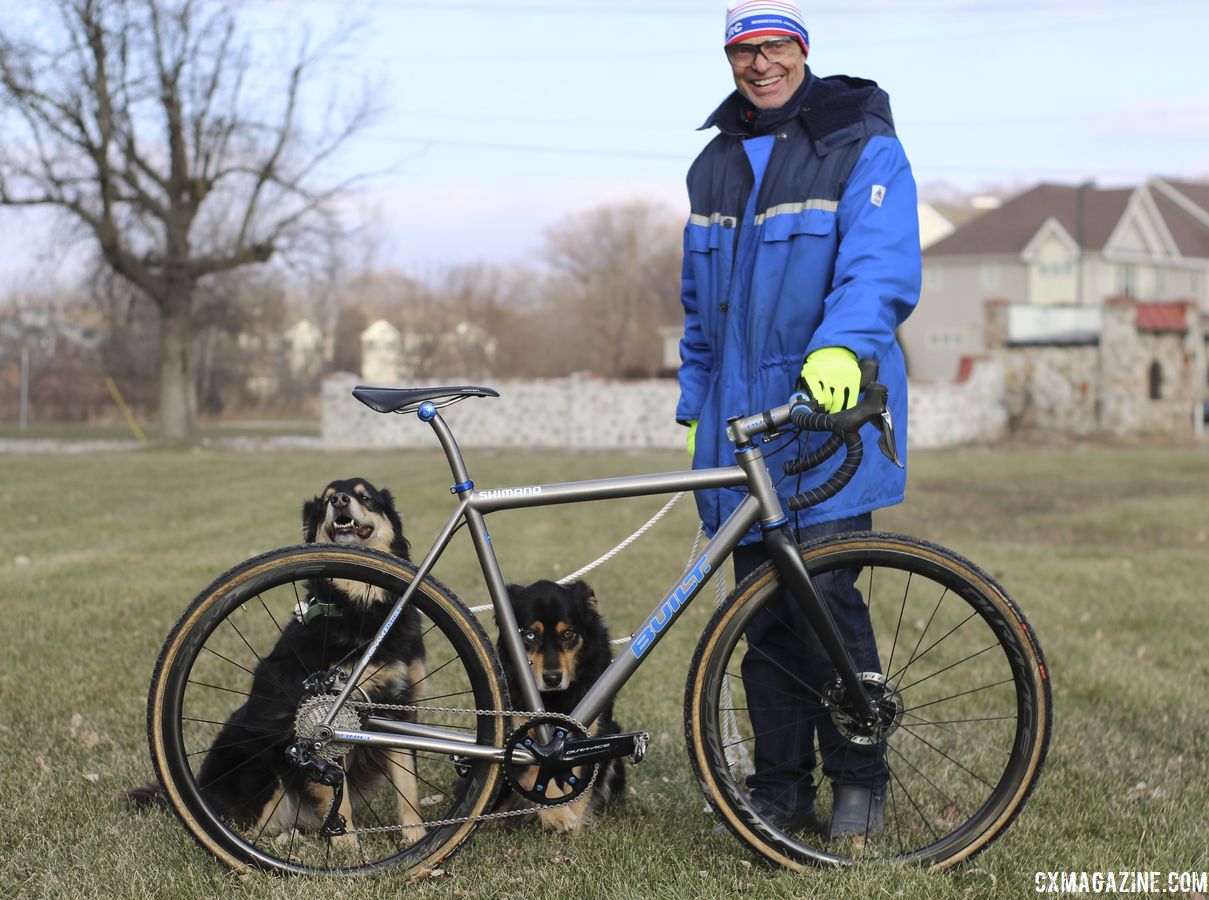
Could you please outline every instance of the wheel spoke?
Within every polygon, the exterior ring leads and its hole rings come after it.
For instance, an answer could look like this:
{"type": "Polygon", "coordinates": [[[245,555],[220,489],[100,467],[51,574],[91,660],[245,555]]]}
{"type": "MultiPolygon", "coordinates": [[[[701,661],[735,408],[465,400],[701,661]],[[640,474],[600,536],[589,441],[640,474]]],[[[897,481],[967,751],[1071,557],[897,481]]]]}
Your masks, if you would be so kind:
{"type": "Polygon", "coordinates": [[[1042,702],[1021,700],[1040,680],[1021,676],[1021,668],[1040,662],[1034,647],[1020,639],[1019,613],[998,589],[987,589],[964,562],[908,538],[873,536],[810,545],[807,568],[820,590],[838,592],[826,600],[843,635],[869,635],[867,644],[849,650],[867,670],[870,649],[883,660],[886,679],[864,679],[883,718],[880,733],[861,728],[810,684],[829,684],[818,672],[834,668],[812,641],[803,641],[800,659],[785,654],[791,632],[779,605],[780,580],[752,578],[725,602],[708,627],[689,679],[708,708],[692,703],[691,756],[709,789],[714,805],[731,808],[740,819],[757,814],[771,827],[742,830],[743,837],[769,858],[807,862],[914,860],[944,866],[968,857],[994,839],[1010,819],[1003,811],[1020,802],[1037,773],[1037,756],[1017,740],[1048,741],[1048,717],[1019,729],[1023,711],[1048,708],[1048,691],[1042,702]],[[789,808],[812,796],[824,822],[834,802],[833,778],[850,785],[885,784],[882,806],[853,811],[877,832],[829,841],[822,835],[784,833],[760,813],[761,805],[745,799],[751,785],[766,803],[780,791],[789,808]],[[862,620],[849,592],[851,572],[861,570],[862,620]],[[805,779],[781,760],[812,757],[816,763],[805,779]],[[766,644],[769,633],[782,640],[776,651],[766,644]],[[758,681],[753,681],[752,659],[758,661],[758,681]]]}
{"type": "MultiPolygon", "coordinates": [[[[292,707],[309,696],[303,685],[314,676],[345,668],[369,646],[392,606],[358,603],[341,617],[296,627],[290,613],[305,596],[327,599],[323,585],[338,584],[367,596],[399,596],[407,584],[367,554],[361,563],[353,550],[321,546],[281,550],[276,560],[259,559],[229,572],[202,595],[169,638],[152,693],[169,699],[156,726],[163,736],[152,745],[165,784],[178,786],[167,794],[205,807],[182,818],[201,843],[232,865],[252,864],[282,871],[347,871],[449,855],[471,831],[464,826],[426,831],[421,852],[399,846],[404,821],[456,819],[483,807],[501,778],[498,765],[474,763],[468,771],[456,769],[448,755],[344,746],[346,804],[354,809],[347,836],[328,839],[318,831],[336,799],[332,789],[318,786],[310,769],[292,770],[284,750],[294,739],[295,718],[326,712],[322,705],[298,714],[292,707]],[[257,802],[263,787],[262,809],[251,810],[257,802]]],[[[445,724],[457,715],[434,707],[502,710],[505,687],[485,661],[491,658],[490,642],[477,622],[461,612],[462,604],[433,582],[416,588],[403,626],[422,636],[423,657],[434,662],[404,695],[393,695],[382,674],[413,663],[391,647],[416,645],[413,638],[382,643],[336,726],[347,727],[361,704],[431,706],[407,715],[495,746],[502,743],[502,718],[483,715],[445,724]]]]}

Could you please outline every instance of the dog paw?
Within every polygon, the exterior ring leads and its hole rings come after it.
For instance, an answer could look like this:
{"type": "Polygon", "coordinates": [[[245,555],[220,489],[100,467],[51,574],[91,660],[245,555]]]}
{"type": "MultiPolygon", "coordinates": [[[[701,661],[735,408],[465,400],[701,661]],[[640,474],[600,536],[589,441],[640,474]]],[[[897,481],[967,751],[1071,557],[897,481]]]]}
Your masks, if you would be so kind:
{"type": "Polygon", "coordinates": [[[542,811],[538,816],[543,827],[561,834],[575,834],[581,826],[581,819],[571,807],[561,807],[542,811]]]}
{"type": "Polygon", "coordinates": [[[411,826],[403,829],[400,834],[398,845],[400,849],[404,849],[413,845],[423,839],[426,834],[426,829],[422,826],[411,826]]]}
{"type": "Polygon", "coordinates": [[[355,851],[358,847],[358,842],[355,834],[349,832],[344,834],[332,836],[330,839],[332,847],[338,850],[345,851],[355,851]]]}

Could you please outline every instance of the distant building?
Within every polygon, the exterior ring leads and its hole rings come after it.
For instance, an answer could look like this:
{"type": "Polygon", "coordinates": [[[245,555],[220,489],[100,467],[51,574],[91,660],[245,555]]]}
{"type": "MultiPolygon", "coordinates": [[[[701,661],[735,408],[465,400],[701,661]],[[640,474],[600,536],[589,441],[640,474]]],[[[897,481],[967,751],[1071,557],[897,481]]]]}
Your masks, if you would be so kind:
{"type": "Polygon", "coordinates": [[[998,202],[997,198],[976,198],[969,203],[959,204],[921,201],[918,205],[919,231],[921,248],[926,249],[947,237],[957,229],[988,209],[997,208],[998,202]]]}
{"type": "Polygon", "coordinates": [[[460,321],[447,331],[438,332],[401,331],[386,320],[376,320],[361,335],[361,376],[364,381],[384,385],[415,382],[432,378],[452,378],[479,380],[489,377],[493,373],[498,343],[485,329],[473,323],[460,321]]]}
{"type": "Polygon", "coordinates": [[[1109,296],[1129,296],[1145,304],[1185,300],[1202,315],[1209,312],[1209,184],[1153,178],[1135,188],[1101,189],[1089,184],[1078,186],[1041,184],[976,217],[925,249],[920,305],[899,331],[912,379],[953,379],[987,350],[985,305],[988,300],[1007,301],[1005,343],[1093,340],[1100,333],[1102,304],[1109,296]]]}
{"type": "Polygon", "coordinates": [[[290,374],[294,378],[313,377],[319,374],[324,364],[324,336],[318,325],[308,319],[302,319],[289,328],[284,334],[284,342],[290,374]]]}

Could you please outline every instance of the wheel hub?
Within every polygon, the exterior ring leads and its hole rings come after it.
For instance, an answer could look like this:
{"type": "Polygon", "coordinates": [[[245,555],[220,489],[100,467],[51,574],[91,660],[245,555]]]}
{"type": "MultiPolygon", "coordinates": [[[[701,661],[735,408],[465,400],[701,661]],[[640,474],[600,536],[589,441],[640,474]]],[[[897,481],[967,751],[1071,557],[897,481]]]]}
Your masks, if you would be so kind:
{"type": "Polygon", "coordinates": [[[306,744],[311,756],[331,763],[344,756],[348,749],[344,744],[331,741],[332,729],[349,730],[361,730],[363,724],[359,715],[351,706],[346,704],[338,711],[329,728],[322,725],[322,720],[329,710],[336,695],[322,694],[305,698],[299,705],[295,719],[295,740],[306,744]]]}
{"type": "Polygon", "coordinates": [[[904,703],[896,685],[883,674],[876,672],[863,672],[858,675],[877,715],[877,722],[872,726],[862,723],[851,711],[851,706],[847,701],[847,693],[841,680],[837,677],[826,690],[826,702],[836,729],[848,742],[863,746],[867,746],[882,742],[899,728],[905,709],[904,703]]]}

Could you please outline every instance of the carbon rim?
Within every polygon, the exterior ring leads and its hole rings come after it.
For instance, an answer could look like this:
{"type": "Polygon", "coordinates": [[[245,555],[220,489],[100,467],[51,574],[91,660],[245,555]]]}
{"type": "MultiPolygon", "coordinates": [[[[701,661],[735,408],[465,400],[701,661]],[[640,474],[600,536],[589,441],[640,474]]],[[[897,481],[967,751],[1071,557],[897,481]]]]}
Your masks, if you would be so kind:
{"type": "MultiPolygon", "coordinates": [[[[349,836],[332,841],[319,835],[305,808],[292,813],[277,800],[276,822],[237,826],[216,810],[198,784],[199,770],[224,724],[249,697],[253,671],[275,646],[283,653],[296,652],[281,635],[300,601],[305,603],[307,581],[331,578],[349,579],[398,594],[415,576],[410,565],[371,552],[309,546],[275,553],[249,562],[216,581],[189,609],[166,644],[153,681],[149,714],[153,757],[168,797],[185,826],[204,847],[231,866],[255,866],[283,872],[366,872],[389,867],[432,865],[451,854],[473,831],[474,823],[459,823],[424,829],[400,829],[401,803],[414,810],[422,822],[476,815],[488,810],[501,781],[498,765],[468,762],[437,754],[365,757],[362,764],[379,776],[371,789],[350,790],[354,827],[349,836]],[[398,789],[404,772],[415,779],[416,794],[398,789]]],[[[416,716],[420,724],[456,729],[494,746],[503,746],[504,728],[502,718],[440,712],[436,709],[507,709],[506,694],[494,655],[481,628],[437,581],[426,581],[414,595],[426,652],[424,672],[418,672],[416,705],[434,709],[416,716]]],[[[281,748],[262,750],[271,757],[281,748]]]]}
{"type": "MultiPolygon", "coordinates": [[[[884,807],[885,826],[876,837],[830,839],[793,821],[787,810],[773,810],[749,789],[757,742],[772,731],[748,701],[740,666],[746,654],[761,654],[749,645],[743,631],[778,589],[772,569],[760,569],[738,587],[707,628],[692,667],[687,697],[688,735],[693,762],[703,786],[730,829],[764,856],[791,867],[859,861],[906,861],[946,866],[971,856],[989,844],[1015,816],[1035,782],[1049,741],[1050,691],[1042,657],[1025,618],[989,577],[948,551],[912,539],[889,536],[849,536],[810,546],[803,554],[815,579],[859,566],[858,585],[869,609],[882,672],[889,680],[900,722],[879,745],[889,770],[884,807]]],[[[785,777],[809,777],[817,786],[816,815],[825,827],[831,815],[832,789],[815,736],[813,769],[785,777]]],[[[782,697],[779,705],[806,707],[806,715],[822,715],[820,689],[797,680],[797,697],[782,697]]],[[[854,741],[847,741],[831,760],[852,760],[854,741]]]]}

